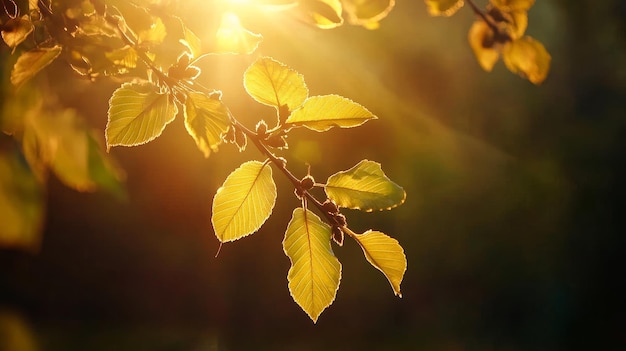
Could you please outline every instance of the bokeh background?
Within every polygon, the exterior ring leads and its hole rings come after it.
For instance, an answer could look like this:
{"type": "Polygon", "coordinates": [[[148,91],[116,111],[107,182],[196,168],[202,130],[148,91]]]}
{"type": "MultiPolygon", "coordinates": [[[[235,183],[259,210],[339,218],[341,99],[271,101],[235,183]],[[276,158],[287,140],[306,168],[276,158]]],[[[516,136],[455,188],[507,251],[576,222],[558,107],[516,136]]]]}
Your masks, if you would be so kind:
{"type": "MultiPolygon", "coordinates": [[[[270,55],[303,73],[312,95],[336,93],[360,102],[380,118],[359,128],[318,133],[299,130],[289,137],[290,150],[284,154],[296,174],[305,175],[307,161],[318,181],[365,158],[381,162],[387,175],[407,190],[406,204],[389,212],[367,214],[345,211],[353,231],[380,230],[400,240],[410,264],[402,285],[403,299],[395,297],[385,277],[366,262],[359,247],[351,240],[334,251],[343,263],[343,276],[337,298],[315,325],[290,298],[285,277],[290,264],[280,245],[292,209],[299,204],[288,184],[277,175],[279,197],[274,214],[257,234],[223,246],[217,259],[218,242],[210,227],[211,199],[227,175],[243,161],[261,156],[251,147],[242,155],[228,145],[205,160],[178,119],[155,141],[136,148],[114,148],[111,152],[126,171],[127,199],[120,199],[106,193],[80,194],[50,179],[47,216],[41,251],[36,255],[10,250],[0,251],[0,329],[25,350],[613,350],[626,350],[625,246],[626,110],[626,4],[617,0],[586,2],[539,0],[531,10],[528,33],[543,42],[552,55],[552,70],[543,85],[537,87],[508,72],[501,62],[492,73],[482,72],[467,43],[467,31],[475,17],[467,7],[451,18],[430,18],[422,1],[401,0],[376,32],[348,26],[328,31],[316,29],[282,14],[240,13],[245,26],[266,38],[255,55],[208,59],[201,64],[203,85],[224,90],[224,100],[239,119],[252,127],[260,117],[272,122],[272,110],[258,105],[243,91],[241,74],[257,55],[270,55]]],[[[96,128],[105,128],[108,97],[120,82],[101,80],[94,84],[68,76],[69,69],[55,65],[63,104],[77,109],[96,128]]],[[[201,36],[211,35],[214,15],[205,11],[200,0],[178,4],[189,26],[201,36]]]]}

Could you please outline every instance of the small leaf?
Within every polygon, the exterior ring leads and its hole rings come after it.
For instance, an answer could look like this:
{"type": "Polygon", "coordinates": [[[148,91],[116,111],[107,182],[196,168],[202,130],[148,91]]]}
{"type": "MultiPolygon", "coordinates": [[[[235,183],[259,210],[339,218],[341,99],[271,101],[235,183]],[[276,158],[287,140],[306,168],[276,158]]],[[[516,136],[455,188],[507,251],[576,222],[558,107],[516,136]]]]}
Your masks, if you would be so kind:
{"type": "Polygon", "coordinates": [[[286,123],[295,126],[302,126],[320,132],[326,131],[334,127],[348,128],[359,126],[371,119],[376,119],[378,118],[361,105],[347,98],[336,95],[327,95],[323,96],[314,96],[307,99],[301,107],[297,109],[287,118],[286,123]]]}
{"type": "Polygon", "coordinates": [[[17,87],[21,86],[25,82],[35,76],[37,73],[50,64],[58,57],[62,50],[62,47],[58,45],[50,48],[38,48],[22,53],[13,67],[10,79],[12,84],[17,87]]]}
{"type": "Polygon", "coordinates": [[[210,96],[201,93],[193,92],[189,92],[184,106],[185,126],[188,132],[194,139],[198,147],[203,153],[205,157],[209,157],[211,152],[217,152],[218,146],[222,141],[222,137],[228,130],[230,123],[229,111],[222,102],[217,93],[210,96]]]}
{"type": "Polygon", "coordinates": [[[379,163],[367,160],[363,160],[347,171],[339,172],[329,177],[325,186],[325,191],[328,197],[337,205],[342,207],[367,211],[380,210],[387,210],[399,206],[405,201],[406,193],[400,186],[390,180],[383,172],[379,163]]]}
{"type": "Polygon", "coordinates": [[[162,43],[167,35],[167,31],[166,27],[161,18],[155,17],[153,20],[153,22],[148,29],[140,31],[137,36],[139,43],[151,43],[158,44],[162,43]]]}
{"type": "Polygon", "coordinates": [[[351,24],[357,25],[361,25],[369,29],[377,29],[380,21],[385,18],[394,7],[395,5],[395,0],[343,0],[343,7],[351,24]]]}
{"type": "Polygon", "coordinates": [[[302,75],[285,65],[269,57],[262,57],[256,61],[248,68],[244,74],[244,86],[249,95],[259,102],[280,109],[281,106],[286,105],[291,112],[301,105],[308,96],[308,89],[302,75]]]}
{"type": "Polygon", "coordinates": [[[310,211],[300,208],[296,208],[288,225],[283,242],[284,251],[291,261],[291,266],[288,273],[288,284],[290,293],[294,300],[309,316],[315,323],[322,312],[334,301],[339,285],[341,277],[341,264],[335,256],[330,245],[331,235],[331,227],[310,211]]]}
{"type": "Polygon", "coordinates": [[[255,51],[262,40],[262,35],[250,32],[241,25],[239,18],[235,13],[227,12],[222,15],[221,22],[216,34],[216,46],[213,51],[216,53],[251,54],[255,51]]]}
{"type": "Polygon", "coordinates": [[[337,27],[343,24],[342,11],[342,3],[338,0],[300,0],[299,5],[304,14],[306,21],[322,29],[329,29],[337,27]]]}
{"type": "Polygon", "coordinates": [[[232,172],[215,194],[213,202],[211,219],[215,233],[221,243],[237,240],[253,233],[259,229],[271,214],[274,206],[277,194],[276,187],[272,177],[272,171],[270,165],[255,161],[248,161],[232,172]]]}
{"type": "Polygon", "coordinates": [[[505,45],[503,51],[503,59],[505,64],[510,71],[519,75],[529,80],[534,84],[539,84],[543,82],[547,76],[550,66],[551,57],[545,48],[542,43],[528,36],[513,41],[505,45]]]}
{"type": "Polygon", "coordinates": [[[23,42],[34,29],[33,23],[29,20],[29,15],[25,15],[20,18],[17,17],[9,19],[2,27],[1,35],[3,39],[9,48],[13,49],[23,42]]]}
{"type": "Polygon", "coordinates": [[[197,58],[202,55],[202,43],[199,37],[187,27],[183,24],[184,39],[181,39],[181,43],[188,48],[192,58],[197,58]]]}
{"type": "Polygon", "coordinates": [[[178,111],[177,107],[168,94],[161,93],[156,85],[145,83],[125,83],[113,93],[109,103],[108,122],[105,130],[107,150],[116,145],[133,146],[144,144],[160,136],[166,125],[174,119],[178,111]]]}
{"type": "Polygon", "coordinates": [[[464,0],[425,0],[430,16],[451,16],[457,12],[464,4],[464,0]]]}
{"type": "Polygon", "coordinates": [[[471,47],[480,65],[485,71],[490,72],[500,57],[500,52],[493,47],[499,45],[495,41],[493,30],[483,20],[479,20],[474,22],[469,31],[468,38],[471,47]]]}
{"type": "Polygon", "coordinates": [[[528,11],[534,4],[536,0],[490,0],[490,3],[504,11],[528,11]]]}
{"type": "Polygon", "coordinates": [[[390,237],[381,232],[369,230],[362,234],[353,234],[352,236],[360,245],[368,262],[383,273],[391,285],[395,295],[402,297],[400,286],[407,268],[407,261],[403,249],[399,244],[397,240],[390,237]]]}

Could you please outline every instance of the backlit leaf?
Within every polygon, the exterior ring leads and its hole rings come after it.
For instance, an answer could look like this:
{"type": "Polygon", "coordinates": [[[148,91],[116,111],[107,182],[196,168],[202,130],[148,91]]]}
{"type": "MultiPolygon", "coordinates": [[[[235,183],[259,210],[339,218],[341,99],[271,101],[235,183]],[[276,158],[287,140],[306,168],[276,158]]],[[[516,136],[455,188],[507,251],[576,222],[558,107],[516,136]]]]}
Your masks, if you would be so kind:
{"type": "Polygon", "coordinates": [[[315,323],[322,311],[334,301],[341,277],[341,265],[332,250],[330,242],[331,236],[331,227],[310,211],[300,208],[296,208],[288,225],[283,242],[284,251],[291,261],[291,266],[288,273],[288,284],[290,293],[294,300],[309,316],[315,323]]]}
{"type": "Polygon", "coordinates": [[[343,24],[342,11],[342,5],[340,0],[302,0],[298,3],[303,13],[306,21],[322,29],[329,29],[334,28],[343,24]]]}
{"type": "Polygon", "coordinates": [[[534,4],[536,0],[490,0],[491,4],[505,11],[528,11],[534,4]]]}
{"type": "Polygon", "coordinates": [[[308,89],[302,75],[285,65],[269,57],[263,57],[254,62],[244,73],[244,86],[247,92],[257,101],[263,104],[276,107],[278,109],[285,104],[291,112],[298,107],[305,101],[308,96],[308,89]]]}
{"type": "Polygon", "coordinates": [[[468,38],[471,47],[480,65],[485,71],[490,72],[501,55],[498,50],[496,50],[495,46],[500,44],[495,43],[494,34],[493,30],[484,21],[480,20],[474,22],[469,31],[468,38]]]}
{"type": "Polygon", "coordinates": [[[329,177],[325,186],[325,191],[329,199],[333,200],[338,206],[342,207],[367,211],[380,210],[387,210],[401,205],[405,200],[406,194],[402,187],[391,181],[383,172],[379,163],[367,160],[363,160],[347,171],[339,172],[329,177]]]}
{"type": "Polygon", "coordinates": [[[192,58],[196,58],[202,55],[202,43],[200,39],[196,34],[183,24],[184,39],[181,39],[181,41],[189,50],[192,56],[192,58]]]}
{"type": "Polygon", "coordinates": [[[503,50],[503,59],[505,64],[510,71],[519,75],[529,80],[534,84],[539,84],[543,82],[547,76],[550,67],[551,57],[545,48],[542,43],[526,35],[525,37],[515,40],[506,44],[503,50]]]}
{"type": "Polygon", "coordinates": [[[167,34],[167,29],[161,18],[155,17],[153,22],[148,29],[140,31],[137,36],[138,36],[139,43],[154,43],[158,44],[163,42],[167,34]]]}
{"type": "Polygon", "coordinates": [[[62,50],[62,47],[58,45],[50,48],[38,48],[22,53],[13,67],[10,78],[12,85],[19,87],[25,82],[33,77],[41,70],[50,64],[58,57],[62,50]]]}
{"type": "Polygon", "coordinates": [[[33,32],[34,27],[30,20],[28,15],[23,15],[25,16],[13,18],[4,23],[2,27],[1,35],[4,41],[9,47],[13,49],[21,43],[27,38],[29,34],[33,32]]]}
{"type": "Polygon", "coordinates": [[[375,29],[379,27],[379,22],[386,17],[395,5],[395,0],[343,0],[343,7],[351,24],[361,25],[369,29],[375,29]]]}
{"type": "Polygon", "coordinates": [[[360,245],[368,262],[383,273],[391,285],[395,295],[402,297],[400,289],[400,285],[407,267],[407,262],[403,248],[399,245],[398,241],[380,232],[369,230],[362,234],[356,234],[352,236],[360,245]]]}
{"type": "Polygon", "coordinates": [[[256,161],[248,161],[232,172],[215,194],[213,202],[211,219],[215,233],[220,242],[234,241],[251,234],[258,230],[271,214],[274,206],[277,194],[276,187],[272,177],[271,165],[256,161]]]}
{"type": "Polygon", "coordinates": [[[218,146],[222,140],[222,135],[227,132],[230,124],[229,111],[220,99],[220,94],[216,93],[210,96],[201,93],[189,92],[184,106],[185,126],[188,132],[194,139],[198,147],[203,153],[205,157],[209,157],[211,152],[217,152],[218,146]]]}
{"type": "Polygon", "coordinates": [[[125,83],[113,93],[109,103],[108,122],[105,130],[107,150],[116,145],[131,146],[144,144],[160,136],[166,125],[174,119],[178,111],[177,107],[168,94],[161,93],[156,85],[145,83],[125,83]]]}
{"type": "Polygon", "coordinates": [[[450,16],[457,12],[464,4],[464,0],[425,0],[428,10],[430,15],[435,16],[450,16]]]}
{"type": "Polygon", "coordinates": [[[213,51],[217,53],[250,54],[254,52],[262,40],[262,36],[245,29],[241,24],[238,16],[233,13],[227,12],[222,15],[221,22],[216,34],[216,46],[213,51]]]}
{"type": "Polygon", "coordinates": [[[314,96],[307,99],[302,106],[294,111],[285,122],[294,126],[303,126],[316,131],[322,132],[335,127],[347,128],[359,126],[371,119],[378,118],[361,105],[347,98],[337,95],[326,95],[322,96],[314,96]]]}

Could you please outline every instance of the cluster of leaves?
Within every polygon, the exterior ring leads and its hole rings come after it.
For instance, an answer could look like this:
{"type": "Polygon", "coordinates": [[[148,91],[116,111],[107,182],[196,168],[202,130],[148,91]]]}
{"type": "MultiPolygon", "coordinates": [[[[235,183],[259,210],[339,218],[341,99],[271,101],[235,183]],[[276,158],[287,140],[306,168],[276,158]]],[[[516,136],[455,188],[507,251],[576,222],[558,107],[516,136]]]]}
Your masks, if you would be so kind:
{"type": "MultiPolygon", "coordinates": [[[[4,43],[19,54],[10,74],[11,83],[32,100],[7,104],[1,122],[2,131],[13,137],[14,142],[2,141],[14,149],[19,145],[18,158],[0,156],[0,180],[22,190],[18,195],[0,191],[0,209],[14,215],[10,235],[3,233],[2,238],[15,238],[21,232],[35,233],[41,224],[42,202],[29,202],[20,207],[14,203],[40,195],[48,173],[52,172],[67,185],[79,191],[90,191],[100,187],[116,188],[122,174],[101,148],[97,137],[73,110],[61,108],[49,96],[46,101],[29,87],[33,77],[57,60],[63,60],[79,75],[93,81],[101,77],[115,76],[128,79],[111,95],[105,132],[105,147],[142,145],[159,137],[166,126],[178,116],[184,119],[185,128],[206,158],[224,144],[232,144],[244,152],[250,140],[266,159],[245,162],[230,174],[215,195],[211,217],[214,232],[221,243],[233,241],[256,232],[272,213],[277,195],[271,164],[290,180],[302,205],[295,209],[285,232],[284,249],[292,264],[288,274],[289,290],[294,299],[314,321],[334,300],[341,276],[341,265],[333,253],[332,242],[342,247],[346,234],[362,247],[367,260],[387,277],[396,295],[400,295],[400,286],[407,264],[403,250],[396,240],[380,232],[369,230],[359,235],[350,229],[341,208],[369,211],[390,209],[404,203],[405,191],[385,175],[378,163],[365,159],[349,170],[335,173],[323,184],[317,183],[310,174],[298,179],[287,167],[287,160],[276,153],[288,149],[287,137],[291,130],[304,127],[317,132],[358,126],[377,117],[359,104],[339,95],[310,96],[302,74],[269,57],[260,57],[244,72],[244,87],[256,102],[276,108],[276,122],[269,123],[261,119],[253,130],[240,123],[222,101],[220,91],[205,88],[196,81],[202,72],[195,63],[207,56],[224,53],[251,54],[261,42],[261,36],[243,29],[234,13],[224,10],[214,41],[207,46],[178,18],[155,1],[93,0],[73,0],[58,2],[30,0],[26,15],[20,16],[20,7],[14,2],[15,10],[1,27],[4,43]],[[33,176],[17,175],[15,167],[33,176]],[[32,203],[38,204],[33,210],[27,207],[32,203]]],[[[344,14],[350,23],[374,28],[393,6],[393,1],[319,0],[259,1],[258,6],[279,6],[292,10],[318,27],[329,28],[342,24],[344,14]]]]}
{"type": "MultiPolygon", "coordinates": [[[[468,37],[470,45],[481,67],[486,71],[491,71],[501,55],[505,65],[510,71],[519,75],[535,84],[541,84],[545,79],[549,72],[551,57],[542,43],[529,36],[525,35],[528,23],[528,11],[534,4],[536,0],[490,0],[484,11],[477,7],[472,0],[466,0],[478,18],[470,28],[468,37]]],[[[464,0],[425,0],[430,14],[434,16],[451,16],[464,6],[464,0]]]]}

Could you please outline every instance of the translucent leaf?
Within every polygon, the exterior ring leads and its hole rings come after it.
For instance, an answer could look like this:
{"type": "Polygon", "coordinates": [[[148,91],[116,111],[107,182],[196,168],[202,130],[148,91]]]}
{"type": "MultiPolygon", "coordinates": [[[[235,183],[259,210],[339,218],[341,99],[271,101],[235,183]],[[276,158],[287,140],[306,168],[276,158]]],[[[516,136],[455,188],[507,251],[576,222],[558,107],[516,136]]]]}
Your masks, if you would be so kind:
{"type": "Polygon", "coordinates": [[[217,152],[218,146],[222,140],[222,135],[227,132],[230,124],[229,112],[225,105],[221,101],[218,93],[209,96],[205,94],[193,92],[189,92],[184,107],[185,126],[188,132],[194,139],[198,147],[203,153],[205,157],[209,157],[211,151],[217,152]]]}
{"type": "Polygon", "coordinates": [[[221,22],[216,34],[216,46],[213,51],[217,53],[250,54],[254,52],[262,40],[262,36],[259,34],[253,33],[243,27],[240,22],[239,18],[235,13],[226,12],[222,16],[221,22]]]}
{"type": "Polygon", "coordinates": [[[331,236],[331,227],[310,211],[300,208],[296,208],[288,225],[283,242],[284,251],[291,261],[291,266],[288,273],[288,284],[290,293],[294,300],[309,316],[315,323],[322,311],[334,301],[341,277],[341,265],[332,250],[330,242],[331,236]]]}
{"type": "Polygon", "coordinates": [[[323,96],[314,96],[307,99],[302,106],[294,111],[285,122],[294,126],[303,126],[316,131],[322,132],[335,127],[347,128],[359,126],[371,119],[378,118],[361,105],[341,96],[335,95],[327,95],[323,96]]]}
{"type": "Polygon", "coordinates": [[[306,21],[322,29],[329,29],[337,27],[343,24],[342,11],[342,5],[340,0],[300,0],[299,5],[304,14],[306,21]]]}
{"type": "Polygon", "coordinates": [[[105,52],[105,56],[110,62],[119,67],[129,68],[135,68],[138,60],[138,56],[137,52],[131,46],[126,46],[112,51],[105,52]]]}
{"type": "Polygon", "coordinates": [[[30,20],[28,15],[25,15],[20,18],[20,17],[13,18],[4,23],[2,27],[1,35],[3,39],[8,46],[13,49],[21,43],[27,38],[29,34],[33,32],[34,27],[30,20]]]}
{"type": "Polygon", "coordinates": [[[0,151],[0,248],[23,249],[31,251],[37,251],[40,245],[44,211],[44,192],[40,184],[20,155],[1,148],[0,151]]]}
{"type": "Polygon", "coordinates": [[[493,47],[496,45],[493,30],[484,21],[480,20],[474,22],[469,31],[468,38],[471,47],[480,65],[485,71],[490,72],[500,57],[500,52],[493,47]]]}
{"type": "Polygon", "coordinates": [[[167,32],[166,27],[161,18],[156,17],[153,22],[148,29],[140,31],[137,36],[138,36],[139,43],[154,43],[158,44],[162,43],[165,39],[167,32]]]}
{"type": "Polygon", "coordinates": [[[192,56],[192,58],[196,58],[202,55],[202,43],[199,37],[193,32],[183,24],[184,39],[181,39],[182,43],[188,48],[192,56]]]}
{"type": "Polygon", "coordinates": [[[227,178],[222,186],[217,191],[214,197],[212,211],[212,222],[215,233],[220,242],[234,241],[251,234],[258,230],[271,214],[274,206],[277,194],[276,187],[272,177],[272,171],[270,165],[255,161],[248,161],[232,172],[227,178]]]}
{"type": "Polygon", "coordinates": [[[395,5],[395,0],[343,0],[343,7],[351,24],[357,25],[361,25],[369,29],[374,29],[378,28],[378,23],[388,15],[395,5]]]}
{"type": "Polygon", "coordinates": [[[505,11],[528,11],[534,4],[536,0],[490,0],[491,4],[505,11]]]}
{"type": "Polygon", "coordinates": [[[109,193],[121,200],[127,197],[126,191],[123,182],[125,175],[121,168],[118,165],[109,155],[105,153],[101,142],[96,138],[101,132],[96,135],[94,131],[88,134],[88,162],[89,176],[96,185],[98,189],[109,193]]]}
{"type": "Polygon", "coordinates": [[[402,187],[391,181],[383,172],[379,163],[367,160],[363,160],[347,171],[339,172],[329,177],[325,186],[325,191],[329,199],[333,200],[338,206],[342,207],[367,211],[380,210],[387,210],[401,205],[405,200],[406,194],[402,187]]]}
{"type": "Polygon", "coordinates": [[[244,86],[247,92],[257,101],[263,104],[276,107],[278,109],[285,104],[291,112],[298,107],[305,101],[308,96],[308,89],[302,75],[285,65],[269,57],[263,57],[254,62],[244,73],[244,86]]]}
{"type": "Polygon", "coordinates": [[[503,59],[505,64],[510,71],[519,75],[529,80],[534,84],[539,84],[543,82],[547,76],[550,67],[551,57],[545,48],[542,43],[528,36],[524,37],[505,44],[503,51],[503,59]]]}
{"type": "Polygon", "coordinates": [[[380,232],[369,230],[362,234],[351,235],[360,245],[368,262],[383,273],[391,285],[395,295],[402,297],[400,289],[400,285],[407,267],[407,262],[403,248],[399,245],[398,241],[380,232]]]}
{"type": "Polygon", "coordinates": [[[459,10],[464,4],[464,0],[425,0],[428,10],[430,15],[435,16],[451,16],[459,10]]]}
{"type": "Polygon", "coordinates": [[[22,53],[13,67],[10,78],[12,85],[19,87],[25,82],[33,77],[41,70],[50,64],[58,57],[62,50],[62,47],[58,45],[50,48],[38,48],[22,53]]]}
{"type": "Polygon", "coordinates": [[[160,136],[166,125],[174,119],[178,110],[175,104],[169,95],[160,92],[157,86],[147,83],[125,83],[113,93],[109,103],[108,122],[105,130],[107,151],[115,145],[132,146],[144,144],[160,136]]]}

